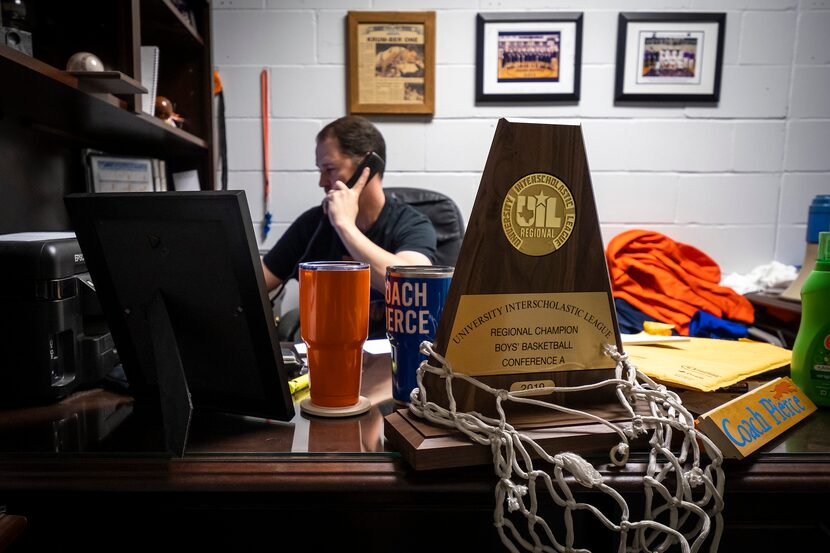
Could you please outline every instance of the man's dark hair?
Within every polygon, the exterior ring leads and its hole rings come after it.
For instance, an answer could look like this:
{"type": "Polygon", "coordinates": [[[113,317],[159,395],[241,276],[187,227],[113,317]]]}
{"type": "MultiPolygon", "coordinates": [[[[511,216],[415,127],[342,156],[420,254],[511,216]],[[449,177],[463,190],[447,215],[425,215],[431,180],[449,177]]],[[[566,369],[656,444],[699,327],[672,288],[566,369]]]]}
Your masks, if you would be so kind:
{"type": "MultiPolygon", "coordinates": [[[[369,151],[374,151],[386,161],[386,151],[384,138],[378,129],[368,120],[362,117],[350,115],[340,118],[326,125],[318,134],[316,138],[318,143],[330,138],[336,138],[342,153],[352,158],[357,165],[369,151]]],[[[383,175],[382,169],[379,175],[383,175]]]]}

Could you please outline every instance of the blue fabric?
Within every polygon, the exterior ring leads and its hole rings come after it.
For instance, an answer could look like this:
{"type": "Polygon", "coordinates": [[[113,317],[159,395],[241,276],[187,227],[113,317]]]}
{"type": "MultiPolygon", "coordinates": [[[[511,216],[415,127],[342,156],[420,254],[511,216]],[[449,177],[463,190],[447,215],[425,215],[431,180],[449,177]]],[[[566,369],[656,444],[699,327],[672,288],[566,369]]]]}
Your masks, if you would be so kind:
{"type": "Polygon", "coordinates": [[[620,298],[614,298],[615,307],[617,312],[618,323],[620,332],[626,334],[636,334],[642,331],[644,327],[643,323],[647,320],[652,320],[652,317],[648,316],[644,313],[633,306],[625,300],[620,298]]]}
{"type": "Polygon", "coordinates": [[[700,309],[691,319],[689,325],[689,336],[722,339],[738,339],[748,336],[748,331],[746,326],[740,323],[720,318],[700,309]]]}

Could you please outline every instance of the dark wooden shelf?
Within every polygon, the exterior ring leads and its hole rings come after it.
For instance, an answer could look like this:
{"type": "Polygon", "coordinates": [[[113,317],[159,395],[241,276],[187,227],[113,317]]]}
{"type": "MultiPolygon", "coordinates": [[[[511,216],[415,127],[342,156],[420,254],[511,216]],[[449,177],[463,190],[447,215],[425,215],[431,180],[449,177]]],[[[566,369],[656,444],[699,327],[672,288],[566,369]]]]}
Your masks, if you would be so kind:
{"type": "Polygon", "coordinates": [[[145,114],[136,114],[124,108],[122,102],[110,94],[89,94],[83,90],[76,77],[25,55],[4,45],[0,45],[0,70],[4,83],[0,88],[0,114],[5,118],[13,119],[38,130],[53,133],[82,144],[118,152],[166,157],[170,155],[205,155],[209,142],[181,129],[175,128],[145,114]]]}
{"type": "Polygon", "coordinates": [[[118,71],[69,71],[68,73],[78,79],[79,87],[81,90],[92,93],[108,93],[116,95],[133,94],[141,94],[149,92],[140,83],[131,77],[118,71]]]}
{"type": "Polygon", "coordinates": [[[142,39],[145,44],[155,42],[151,36],[160,31],[191,40],[200,46],[204,46],[204,41],[199,33],[188,20],[173,4],[170,0],[143,0],[141,4],[142,16],[144,23],[142,30],[142,39]],[[153,24],[149,25],[152,20],[153,24]]]}

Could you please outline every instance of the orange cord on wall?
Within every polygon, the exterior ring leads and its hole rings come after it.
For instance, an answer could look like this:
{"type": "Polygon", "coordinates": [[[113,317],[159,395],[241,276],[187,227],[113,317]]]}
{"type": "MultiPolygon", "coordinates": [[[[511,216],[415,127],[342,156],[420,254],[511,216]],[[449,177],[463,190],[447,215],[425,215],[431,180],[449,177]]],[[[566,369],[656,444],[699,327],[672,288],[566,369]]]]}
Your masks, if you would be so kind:
{"type": "Polygon", "coordinates": [[[268,88],[268,73],[267,69],[263,69],[260,76],[261,92],[261,106],[263,153],[264,181],[264,209],[263,232],[263,241],[266,239],[270,229],[272,216],[269,210],[270,183],[269,176],[269,114],[268,97],[269,93],[268,88]]]}

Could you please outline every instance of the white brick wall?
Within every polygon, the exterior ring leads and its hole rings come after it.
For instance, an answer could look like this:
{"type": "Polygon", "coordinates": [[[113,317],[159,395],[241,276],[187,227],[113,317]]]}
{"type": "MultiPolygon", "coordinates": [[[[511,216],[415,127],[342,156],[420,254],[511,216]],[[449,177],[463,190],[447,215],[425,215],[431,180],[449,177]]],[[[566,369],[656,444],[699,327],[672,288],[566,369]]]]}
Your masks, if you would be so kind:
{"type": "Polygon", "coordinates": [[[744,272],[773,260],[799,265],[803,260],[807,210],[815,194],[830,194],[830,0],[305,0],[214,0],[214,59],[223,80],[227,109],[230,186],[246,190],[254,220],[262,221],[262,167],[259,74],[265,67],[270,75],[270,162],[272,231],[263,247],[269,247],[300,212],[321,200],[314,164],[314,135],[325,123],[346,113],[345,18],[347,10],[436,10],[437,22],[436,112],[434,117],[372,117],[386,137],[388,150],[386,186],[410,186],[441,190],[452,196],[468,218],[499,117],[582,125],[604,240],[630,228],[650,228],[700,248],[718,262],[724,272],[744,272]],[[653,105],[615,106],[613,99],[618,11],[720,11],[728,14],[721,96],[718,106],[653,105]],[[583,11],[582,97],[576,105],[476,105],[474,101],[475,13],[494,11],[583,11]]]}

